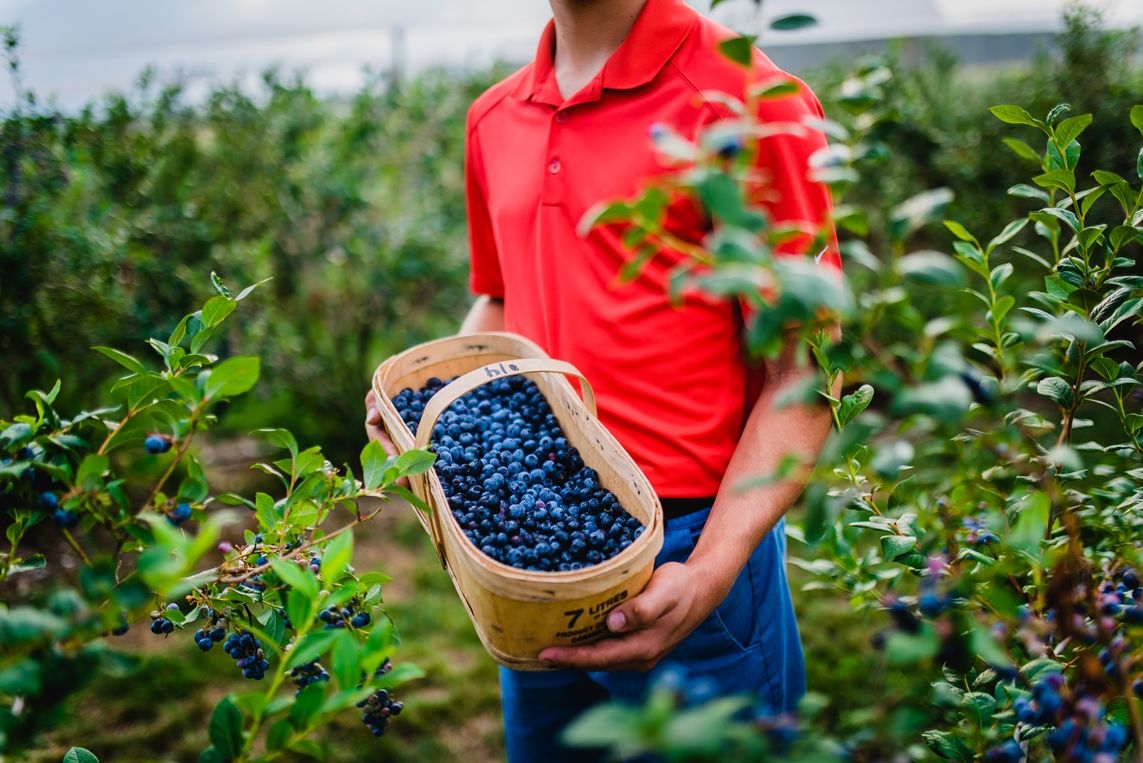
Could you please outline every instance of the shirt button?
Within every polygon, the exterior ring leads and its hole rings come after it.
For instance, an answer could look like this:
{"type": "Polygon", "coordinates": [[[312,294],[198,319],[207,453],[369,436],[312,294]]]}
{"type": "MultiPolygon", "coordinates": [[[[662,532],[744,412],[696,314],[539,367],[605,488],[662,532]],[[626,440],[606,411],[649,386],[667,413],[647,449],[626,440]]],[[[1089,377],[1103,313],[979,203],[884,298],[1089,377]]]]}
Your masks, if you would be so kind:
{"type": "Polygon", "coordinates": [[[562,165],[558,158],[553,158],[548,165],[548,169],[551,174],[556,174],[560,172],[562,165]]]}
{"type": "Polygon", "coordinates": [[[555,122],[562,124],[567,121],[568,117],[566,112],[561,111],[556,113],[555,118],[555,122]]]}

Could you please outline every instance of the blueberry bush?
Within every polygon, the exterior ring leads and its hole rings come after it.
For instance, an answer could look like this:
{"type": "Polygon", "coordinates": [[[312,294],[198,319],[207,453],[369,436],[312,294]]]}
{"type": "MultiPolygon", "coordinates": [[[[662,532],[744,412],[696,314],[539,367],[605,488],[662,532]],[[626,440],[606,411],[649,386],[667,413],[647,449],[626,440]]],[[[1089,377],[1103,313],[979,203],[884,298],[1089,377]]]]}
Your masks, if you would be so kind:
{"type": "MultiPolygon", "coordinates": [[[[718,95],[730,115],[691,140],[659,125],[650,135],[675,171],[634,198],[602,204],[584,223],[616,226],[633,247],[632,278],[664,241],[685,255],[671,278],[674,297],[696,290],[750,305],[745,341],[754,358],[773,357],[787,336],[798,344],[813,378],[790,389],[781,403],[828,404],[836,427],[808,480],[800,522],[790,525],[797,565],[810,574],[806,595],[843,593],[853,609],[881,611],[884,624],[869,646],[884,669],[910,672],[912,689],[894,702],[871,704],[858,725],[830,724],[798,736],[796,724],[812,725],[824,698],[811,694],[801,719],[774,717],[748,699],[695,703],[697,677],[673,676],[639,708],[607,706],[589,713],[568,731],[568,739],[586,745],[609,744],[622,755],[656,751],[669,760],[757,760],[764,757],[877,759],[902,753],[909,759],[1110,761],[1143,759],[1143,503],[1143,366],[1138,349],[1143,321],[1143,281],[1138,259],[1143,238],[1143,104],[1117,116],[1133,125],[1136,162],[1132,179],[1102,169],[1080,174],[1081,140],[1094,119],[1062,103],[1040,117],[1012,104],[990,109],[1009,129],[1004,141],[1032,175],[1008,191],[1027,211],[998,232],[947,219],[943,251],[910,245],[921,230],[930,241],[954,195],[946,188],[927,189],[882,209],[846,204],[849,193],[894,160],[894,146],[880,141],[883,123],[896,118],[886,96],[897,74],[881,60],[868,60],[843,83],[836,119],[773,131],[823,130],[832,140],[812,161],[811,175],[833,187],[846,279],[838,279],[811,258],[778,253],[799,229],[773,222],[758,200],[761,181],[751,167],[764,131],[754,117],[762,100],[790,97],[796,82],[759,82],[741,102],[718,95]],[[712,228],[700,246],[674,240],[664,226],[666,199],[681,192],[707,212],[712,228]],[[827,392],[840,377],[846,391],[837,399],[827,392]],[[829,335],[834,322],[844,329],[839,342],[829,335]]],[[[798,464],[789,458],[775,474],[761,475],[740,489],[787,477],[798,464]]]]}
{"type": "Polygon", "coordinates": [[[144,71],[136,85],[71,111],[44,101],[22,84],[17,32],[0,19],[0,40],[8,44],[0,58],[11,65],[14,98],[0,85],[0,215],[0,355],[6,372],[0,380],[0,416],[14,416],[26,390],[63,380],[60,403],[76,408],[88,403],[83,391],[107,380],[106,369],[87,360],[86,348],[95,345],[127,346],[143,342],[155,331],[167,334],[196,295],[201,274],[214,270],[245,284],[269,278],[268,297],[248,307],[241,332],[225,332],[218,340],[230,351],[260,355],[266,372],[257,389],[238,399],[219,433],[240,434],[284,420],[299,408],[312,414],[296,418],[292,428],[303,440],[321,442],[336,461],[352,459],[360,447],[359,432],[339,423],[359,415],[361,379],[368,378],[378,358],[450,331],[467,302],[462,150],[465,109],[502,69],[462,77],[434,70],[397,84],[375,74],[344,103],[320,99],[301,77],[271,70],[253,87],[214,82],[200,100],[190,82],[144,71]]]}
{"type": "MultiPolygon", "coordinates": [[[[316,446],[302,449],[288,430],[271,428],[258,433],[282,456],[256,466],[275,487],[248,497],[233,493],[212,494],[194,446],[216,424],[232,400],[254,388],[261,372],[258,356],[217,357],[209,348],[254,286],[234,294],[212,273],[215,295],[176,324],[170,336],[146,342],[160,361],[157,368],[118,348],[96,347],[104,362],[118,364],[119,376],[110,389],[115,405],[68,414],[55,407],[59,388],[28,393],[30,411],[0,422],[0,503],[8,546],[0,554],[0,583],[6,591],[0,617],[0,751],[18,752],[34,744],[38,733],[59,721],[61,704],[93,673],[129,669],[133,656],[114,647],[114,639],[134,627],[148,627],[154,638],[191,640],[201,651],[222,650],[251,688],[224,696],[210,717],[209,745],[200,762],[270,760],[290,754],[322,758],[322,749],[308,737],[335,714],[355,710],[371,734],[381,735],[404,706],[390,691],[421,672],[413,665],[389,662],[398,638],[382,606],[383,573],[352,567],[354,530],[379,515],[393,496],[425,508],[398,480],[430,468],[435,456],[417,449],[389,459],[375,442],[361,452],[360,479],[349,465],[334,467],[316,446]]],[[[92,754],[81,749],[68,753],[83,761],[92,754]]]]}
{"type": "MultiPolygon", "coordinates": [[[[537,571],[574,571],[604,562],[629,546],[644,531],[641,522],[622,508],[615,495],[601,485],[596,470],[585,465],[576,448],[569,443],[547,401],[533,380],[511,376],[476,388],[454,401],[435,424],[430,441],[439,461],[435,467],[455,519],[473,545],[492,559],[516,568],[537,571]]],[[[393,400],[407,426],[415,434],[427,401],[448,382],[434,377],[421,390],[403,389],[393,400]]]]}

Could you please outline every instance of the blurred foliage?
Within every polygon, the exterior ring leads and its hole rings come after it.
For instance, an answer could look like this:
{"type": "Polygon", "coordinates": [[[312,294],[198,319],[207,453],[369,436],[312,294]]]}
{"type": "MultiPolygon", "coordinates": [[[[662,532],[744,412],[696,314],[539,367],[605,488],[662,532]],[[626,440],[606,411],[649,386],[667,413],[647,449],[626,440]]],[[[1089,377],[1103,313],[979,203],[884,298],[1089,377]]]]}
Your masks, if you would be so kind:
{"type": "MultiPolygon", "coordinates": [[[[113,93],[73,114],[43,104],[20,84],[14,32],[7,49],[16,95],[14,106],[0,115],[0,181],[4,200],[0,215],[0,363],[0,414],[14,414],[23,390],[64,380],[61,405],[78,404],[71,396],[104,380],[103,367],[86,362],[87,347],[137,342],[172,328],[168,323],[191,298],[194,277],[212,268],[241,283],[271,277],[272,301],[265,301],[224,344],[223,351],[257,353],[265,360],[265,381],[227,420],[239,432],[297,415],[291,426],[303,439],[321,440],[335,460],[349,459],[359,438],[360,398],[375,363],[394,351],[453,330],[467,303],[462,156],[464,112],[476,94],[507,72],[501,68],[470,75],[431,71],[396,86],[376,75],[351,99],[320,100],[302,79],[269,70],[253,94],[235,85],[218,86],[200,101],[189,98],[185,82],[163,82],[146,72],[130,93],[113,93]]],[[[1017,213],[1016,202],[995,193],[1027,166],[1000,142],[1001,127],[978,118],[994,102],[1021,102],[1035,112],[1046,111],[1062,92],[1075,93],[1074,111],[1096,115],[1080,171],[1098,166],[1127,176],[1131,172],[1130,133],[1119,117],[1143,88],[1137,33],[1104,30],[1096,11],[1071,9],[1058,56],[1045,54],[1026,71],[979,74],[962,71],[950,57],[935,49],[914,68],[902,68],[886,99],[893,118],[878,123],[879,139],[893,150],[894,158],[853,192],[850,201],[876,216],[922,187],[949,187],[957,195],[959,216],[992,230],[1017,213]]],[[[845,115],[844,69],[836,67],[808,76],[831,115],[845,115]]]]}
{"type": "MultiPolygon", "coordinates": [[[[892,158],[874,174],[863,177],[861,186],[850,191],[847,201],[876,215],[924,188],[948,188],[955,194],[957,217],[987,230],[998,230],[1024,210],[1019,199],[1002,195],[1013,177],[1022,177],[1034,164],[1016,154],[1002,140],[1010,134],[1002,123],[980,118],[996,103],[1019,103],[1035,114],[1045,114],[1066,96],[1074,114],[1093,114],[1078,172],[1084,176],[1099,167],[1129,178],[1135,171],[1135,131],[1123,117],[1143,92],[1143,51],[1139,29],[1107,30],[1101,13],[1093,7],[1073,3],[1065,9],[1064,31],[1058,38],[1057,51],[1043,51],[1028,65],[1010,69],[961,67],[952,55],[933,43],[914,65],[903,65],[899,54],[890,55],[888,63],[895,73],[893,85],[884,91],[884,116],[870,136],[887,146],[892,158]]],[[[865,96],[852,86],[842,87],[852,74],[848,66],[834,65],[806,78],[822,100],[826,115],[853,126],[849,115],[865,96]]],[[[881,239],[873,237],[870,248],[878,252],[881,239]]],[[[877,220],[871,220],[871,229],[878,230],[877,220]]]]}
{"type": "Polygon", "coordinates": [[[268,71],[254,95],[233,86],[218,87],[201,103],[191,103],[182,84],[159,85],[147,74],[130,94],[114,94],[74,115],[41,106],[26,92],[0,123],[4,205],[0,213],[0,357],[6,372],[0,382],[0,413],[12,414],[25,389],[63,378],[63,405],[102,380],[106,369],[86,361],[87,348],[99,344],[129,344],[173,328],[169,321],[191,297],[192,279],[212,268],[244,283],[271,277],[271,300],[232,331],[223,350],[257,353],[264,357],[267,384],[237,417],[246,429],[303,412],[291,425],[303,438],[323,438],[334,456],[347,456],[360,439],[358,421],[364,387],[378,360],[415,342],[452,331],[465,306],[466,253],[461,160],[465,109],[498,72],[462,78],[434,71],[395,88],[376,77],[347,102],[319,100],[302,80],[268,71]]]}
{"type": "MultiPolygon", "coordinates": [[[[23,391],[65,380],[56,406],[77,410],[108,375],[109,363],[92,362],[91,345],[138,346],[147,336],[169,334],[202,273],[215,268],[237,282],[272,279],[234,327],[220,335],[220,354],[261,354],[263,377],[257,389],[231,402],[222,426],[238,432],[286,420],[303,441],[321,441],[333,462],[345,461],[360,442],[360,399],[376,361],[397,349],[452,330],[467,302],[462,171],[463,116],[473,97],[505,71],[463,75],[433,71],[394,87],[378,76],[349,100],[320,100],[302,79],[268,71],[255,92],[221,85],[199,101],[184,86],[144,75],[129,94],[113,94],[73,114],[43,104],[19,85],[14,36],[8,36],[17,99],[0,117],[0,273],[0,419],[24,409],[23,391]]],[[[1143,90],[1137,32],[1106,32],[1095,12],[1074,8],[1056,54],[1045,54],[1025,70],[973,71],[934,49],[912,68],[892,64],[893,85],[882,89],[876,124],[862,124],[861,87],[849,70],[831,69],[807,76],[831,116],[893,154],[863,157],[878,168],[848,190],[848,201],[864,218],[867,265],[906,254],[891,241],[892,212],[923,188],[949,188],[956,194],[955,217],[981,236],[1028,212],[1028,199],[1004,194],[1011,180],[1034,174],[1044,148],[1034,145],[1035,163],[1018,155],[1002,138],[1028,136],[985,116],[988,105],[1017,102],[1041,116],[1063,96],[1073,99],[1071,115],[1093,113],[1075,175],[1086,179],[1097,166],[1134,179],[1138,136],[1123,117],[1143,90]]],[[[951,727],[960,714],[930,701],[941,671],[934,665],[888,670],[889,653],[865,649],[883,615],[867,597],[860,612],[846,610],[846,591],[828,579],[835,568],[810,568],[824,590],[799,596],[813,689],[830,695],[817,719],[866,759],[931,756],[917,734],[943,717],[951,727]],[[890,750],[886,740],[916,739],[910,748],[890,750]]],[[[467,676],[470,663],[488,668],[446,580],[438,574],[435,587],[408,596],[409,614],[452,606],[438,639],[457,648],[441,662],[467,676]]],[[[463,717],[475,703],[493,736],[492,679],[486,668],[479,671],[479,697],[473,680],[441,685],[427,702],[463,717]]],[[[133,715],[115,684],[99,683],[70,710],[80,716],[90,704],[123,702],[125,724],[133,715]]],[[[924,315],[955,314],[966,304],[950,290],[926,288],[924,315]]],[[[925,278],[953,277],[958,270],[915,258],[906,285],[917,291],[925,278]]],[[[948,250],[951,240],[939,226],[910,230],[909,246],[948,250]]],[[[1004,287],[1021,296],[1044,282],[1024,260],[1004,287]]],[[[883,333],[874,353],[916,345],[920,332],[883,333]]],[[[1095,409],[1083,438],[1116,422],[1109,412],[1095,409]]],[[[900,599],[914,609],[915,578],[904,576],[900,599]]],[[[863,250],[848,250],[846,270],[863,272],[863,250]]],[[[817,512],[838,510],[821,491],[808,503],[817,512]]],[[[131,756],[107,739],[112,760],[131,756]]],[[[1113,205],[1106,200],[1091,210],[1092,222],[1113,205]]],[[[423,742],[437,753],[427,721],[423,742]]],[[[869,381],[894,392],[885,375],[869,381]]],[[[1032,239],[1031,225],[1014,242],[1032,239]]],[[[211,690],[188,684],[186,693],[211,690]]],[[[830,541],[853,537],[851,528],[830,541]]],[[[169,736],[174,725],[154,729],[169,736]]]]}

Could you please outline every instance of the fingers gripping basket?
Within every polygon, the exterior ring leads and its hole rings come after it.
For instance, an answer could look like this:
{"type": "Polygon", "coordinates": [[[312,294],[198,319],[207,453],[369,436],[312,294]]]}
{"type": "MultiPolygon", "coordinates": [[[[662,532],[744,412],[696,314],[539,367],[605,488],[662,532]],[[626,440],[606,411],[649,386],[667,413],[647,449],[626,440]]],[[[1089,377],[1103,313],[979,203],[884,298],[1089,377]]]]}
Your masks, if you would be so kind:
{"type": "Polygon", "coordinates": [[[373,386],[387,433],[401,451],[426,446],[437,418],[459,397],[482,384],[507,376],[527,375],[542,391],[569,442],[578,449],[584,462],[598,472],[601,485],[615,494],[624,510],[641,521],[646,529],[628,548],[600,564],[570,572],[536,572],[517,569],[491,559],[473,546],[455,521],[435,470],[412,478],[412,490],[432,508],[427,516],[417,512],[456,588],[486,649],[497,662],[518,670],[543,670],[536,654],[545,646],[589,643],[605,634],[605,616],[612,608],[641,592],[652,575],[654,560],[663,542],[662,509],[645,475],[595,416],[594,396],[587,381],[572,365],[549,358],[538,346],[516,335],[499,333],[446,338],[420,345],[385,361],[374,374],[373,386]],[[444,379],[460,376],[437,392],[425,407],[415,440],[391,400],[402,388],[420,389],[432,376],[444,379]],[[567,379],[568,374],[579,378],[584,400],[577,395],[567,379]]]}

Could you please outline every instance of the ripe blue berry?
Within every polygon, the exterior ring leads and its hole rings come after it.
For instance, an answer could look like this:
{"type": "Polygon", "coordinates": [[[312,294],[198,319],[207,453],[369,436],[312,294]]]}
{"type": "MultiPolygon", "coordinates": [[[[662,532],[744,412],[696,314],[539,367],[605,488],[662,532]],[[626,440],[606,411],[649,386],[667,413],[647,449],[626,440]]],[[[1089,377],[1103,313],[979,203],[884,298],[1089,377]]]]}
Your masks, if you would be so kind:
{"type": "Polygon", "coordinates": [[[55,510],[52,515],[53,521],[59,528],[64,529],[72,528],[78,524],[79,518],[77,514],[68,510],[60,508],[55,510]]]}
{"type": "Polygon", "coordinates": [[[40,494],[39,499],[40,506],[45,509],[52,510],[57,509],[59,505],[58,496],[53,492],[47,491],[40,494]]]}
{"type": "Polygon", "coordinates": [[[173,622],[157,613],[152,613],[151,632],[157,635],[168,635],[173,632],[174,628],[173,622]]]}
{"type": "Polygon", "coordinates": [[[921,613],[927,617],[935,617],[942,613],[947,607],[948,603],[947,597],[934,592],[926,592],[921,595],[918,600],[918,607],[921,613]]]}
{"type": "Polygon", "coordinates": [[[172,443],[171,439],[164,435],[152,433],[145,438],[144,443],[144,447],[148,453],[155,455],[165,453],[171,449],[172,443]]]}
{"type": "Polygon", "coordinates": [[[192,511],[191,506],[187,503],[181,502],[172,510],[167,514],[168,520],[177,526],[182,524],[192,516],[192,511]]]}

